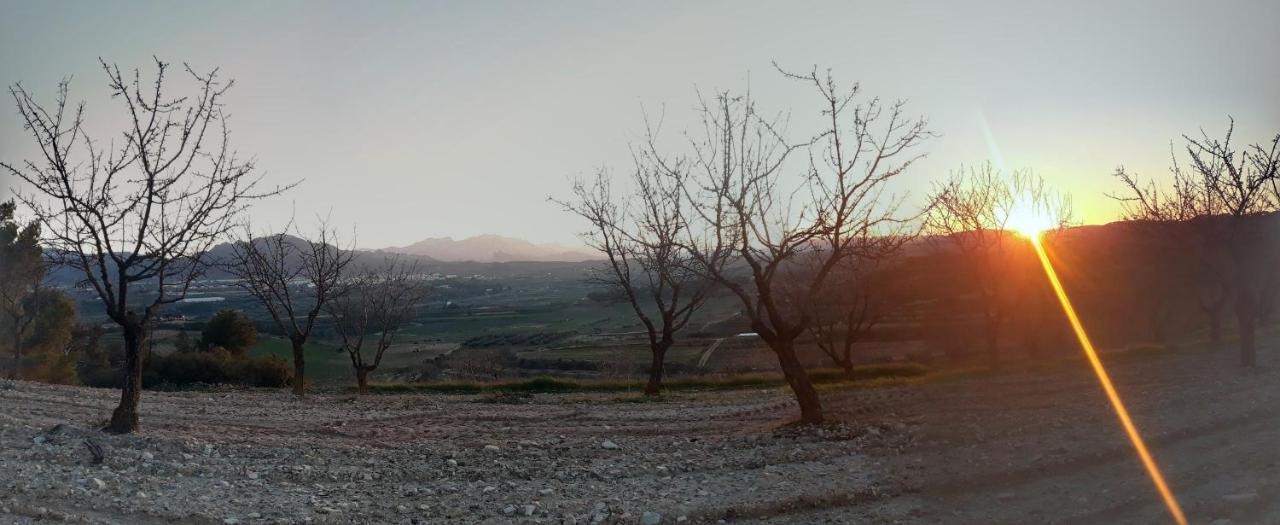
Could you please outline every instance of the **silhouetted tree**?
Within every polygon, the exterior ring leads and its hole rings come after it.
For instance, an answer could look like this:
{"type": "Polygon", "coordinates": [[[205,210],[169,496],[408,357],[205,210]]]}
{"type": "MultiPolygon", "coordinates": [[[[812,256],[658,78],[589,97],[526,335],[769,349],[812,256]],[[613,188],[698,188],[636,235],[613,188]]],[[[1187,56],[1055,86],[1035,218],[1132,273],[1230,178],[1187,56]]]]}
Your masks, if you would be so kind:
{"type": "Polygon", "coordinates": [[[1021,213],[1044,214],[1059,227],[1066,224],[1070,217],[1070,201],[1047,190],[1041,178],[1024,171],[1003,173],[988,162],[976,168],[960,168],[945,182],[937,186],[932,197],[935,204],[926,219],[930,232],[955,249],[967,271],[971,292],[976,298],[980,313],[987,356],[991,368],[998,368],[1001,364],[1000,350],[1001,330],[1008,316],[1009,271],[1014,250],[1010,249],[1012,221],[1021,213]]]}
{"type": "MultiPolygon", "coordinates": [[[[1136,221],[1156,221],[1181,225],[1201,247],[1203,284],[1224,286],[1233,307],[1238,331],[1240,360],[1244,367],[1256,366],[1256,323],[1263,303],[1264,271],[1273,244],[1266,233],[1268,213],[1276,209],[1278,167],[1280,163],[1280,133],[1267,144],[1254,144],[1239,150],[1233,145],[1234,119],[1230,119],[1223,139],[1210,137],[1203,129],[1197,139],[1183,134],[1185,152],[1189,161],[1189,169],[1183,169],[1176,154],[1172,155],[1171,180],[1167,188],[1150,181],[1144,184],[1133,174],[1120,167],[1115,172],[1128,191],[1126,195],[1116,197],[1124,204],[1127,218],[1136,221]],[[1225,274],[1225,278],[1215,284],[1214,280],[1225,274]]],[[[1210,311],[1211,333],[1216,338],[1217,307],[1210,311]]],[[[1209,287],[1204,290],[1214,294],[1216,289],[1209,287]]]]}
{"type": "Polygon", "coordinates": [[[652,158],[637,154],[631,182],[636,188],[634,194],[615,200],[607,171],[601,169],[592,183],[577,181],[573,184],[574,201],[558,202],[567,210],[589,220],[592,229],[582,235],[588,245],[606,257],[604,268],[596,274],[596,280],[620,291],[645,329],[651,356],[649,375],[644,391],[645,396],[659,396],[666,352],[674,345],[676,334],[687,325],[692,316],[703,303],[713,283],[690,269],[690,255],[680,244],[687,222],[678,184],[663,176],[660,166],[648,161],[652,158]]]}
{"type": "Polygon", "coordinates": [[[842,87],[828,74],[820,77],[816,69],[805,75],[782,74],[815,90],[821,100],[822,129],[808,141],[794,145],[785,136],[785,117],[761,115],[750,95],[721,92],[710,100],[700,99],[703,128],[690,138],[691,153],[678,157],[663,156],[651,130],[648,153],[680,187],[690,209],[683,245],[693,257],[695,269],[726,288],[739,300],[752,329],[776,355],[784,376],[797,399],[803,424],[823,422],[821,400],[796,353],[796,340],[805,333],[814,318],[811,306],[827,284],[831,273],[842,260],[859,254],[855,248],[866,239],[881,234],[905,220],[898,213],[902,198],[885,195],[886,186],[921,156],[912,150],[929,135],[924,119],[905,116],[903,101],[885,105],[878,98],[859,103],[859,86],[842,87]],[[784,187],[786,166],[794,151],[810,147],[807,168],[795,189],[784,187]]]}
{"type": "Polygon", "coordinates": [[[69,80],[61,81],[53,107],[44,107],[19,83],[10,89],[25,127],[42,153],[39,160],[0,165],[35,189],[33,194],[18,196],[40,221],[57,263],[77,270],[103,303],[107,316],[123,330],[125,360],[120,402],[104,431],[125,433],[137,430],[144,352],[151,325],[163,306],[183,299],[192,283],[204,273],[208,249],[221,239],[250,200],[278,193],[280,188],[259,192],[253,162],[240,159],[231,147],[223,98],[234,82],[220,79],[217,68],[203,75],[185,66],[194,88],[187,96],[165,98],[170,64],[155,59],[155,80],[144,82],[138,69],[126,77],[117,66],[101,61],[112,97],[124,108],[126,128],[105,148],[89,137],[83,125],[84,103],[68,106],[69,80]],[[144,284],[146,293],[135,288],[144,284]]]}
{"type": "Polygon", "coordinates": [[[865,339],[872,330],[901,308],[908,297],[903,277],[894,258],[902,244],[915,237],[906,235],[879,238],[887,244],[879,254],[868,250],[868,255],[847,257],[833,271],[827,285],[814,298],[812,321],[808,332],[820,350],[837,366],[843,369],[848,377],[852,378],[854,365],[854,346],[865,339]]]}
{"type": "Polygon", "coordinates": [[[303,239],[300,232],[290,235],[290,227],[283,232],[254,239],[251,228],[246,226],[240,239],[235,243],[232,258],[223,266],[239,279],[236,285],[245,290],[265,308],[274,322],[290,341],[293,358],[292,390],[295,395],[302,396],[305,392],[305,345],[313,333],[317,318],[328,303],[342,293],[342,276],[354,257],[354,250],[344,250],[336,245],[336,233],[322,220],[314,239],[303,239]]]}
{"type": "Polygon", "coordinates": [[[356,375],[358,392],[362,394],[368,391],[368,375],[379,367],[386,351],[394,341],[395,336],[411,322],[420,301],[425,297],[427,290],[414,265],[401,263],[398,259],[390,259],[380,267],[365,270],[343,282],[346,291],[324,304],[332,319],[333,325],[342,343],[342,349],[348,353],[356,375]]]}

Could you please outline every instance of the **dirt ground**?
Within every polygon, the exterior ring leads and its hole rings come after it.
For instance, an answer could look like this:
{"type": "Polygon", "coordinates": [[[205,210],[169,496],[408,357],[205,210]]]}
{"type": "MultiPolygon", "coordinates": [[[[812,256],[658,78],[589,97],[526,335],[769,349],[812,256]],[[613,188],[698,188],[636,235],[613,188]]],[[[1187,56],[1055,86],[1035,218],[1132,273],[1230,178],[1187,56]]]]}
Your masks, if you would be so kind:
{"type": "MultiPolygon", "coordinates": [[[[833,424],[815,430],[784,426],[797,413],[785,391],[755,390],[674,395],[665,401],[642,403],[616,395],[459,396],[399,395],[355,399],[342,395],[315,395],[299,402],[283,392],[211,392],[147,393],[141,434],[108,437],[95,431],[115,401],[112,391],[0,381],[0,522],[187,523],[433,523],[437,522],[644,523],[786,522],[799,523],[1167,523],[1171,521],[1085,362],[1076,361],[1036,369],[951,379],[909,386],[828,391],[823,396],[833,424]],[[106,460],[94,466],[85,440],[101,445],[106,460]]],[[[1110,367],[1116,384],[1192,523],[1280,523],[1280,369],[1268,351],[1259,370],[1242,371],[1230,352],[1187,352],[1112,360],[1110,367]]]]}

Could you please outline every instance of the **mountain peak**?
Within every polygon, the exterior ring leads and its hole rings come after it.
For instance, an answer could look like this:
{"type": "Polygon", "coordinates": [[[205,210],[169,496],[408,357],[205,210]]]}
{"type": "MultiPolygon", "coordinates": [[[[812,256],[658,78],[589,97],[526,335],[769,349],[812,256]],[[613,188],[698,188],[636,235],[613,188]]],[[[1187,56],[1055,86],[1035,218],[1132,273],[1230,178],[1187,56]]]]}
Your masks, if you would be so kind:
{"type": "Polygon", "coordinates": [[[493,234],[481,234],[459,240],[448,237],[427,238],[407,246],[385,248],[386,252],[428,257],[442,261],[455,262],[503,262],[526,261],[553,262],[577,262],[599,258],[598,256],[584,248],[572,248],[553,243],[538,244],[522,239],[493,234]]]}

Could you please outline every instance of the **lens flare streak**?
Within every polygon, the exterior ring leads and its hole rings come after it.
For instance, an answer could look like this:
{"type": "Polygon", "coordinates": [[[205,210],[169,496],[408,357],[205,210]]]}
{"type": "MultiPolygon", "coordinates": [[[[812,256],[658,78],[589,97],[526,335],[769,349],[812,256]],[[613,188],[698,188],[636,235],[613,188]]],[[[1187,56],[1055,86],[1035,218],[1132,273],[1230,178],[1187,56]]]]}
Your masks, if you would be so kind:
{"type": "Polygon", "coordinates": [[[1087,357],[1129,438],[1173,518],[1180,525],[1187,525],[1185,516],[1176,498],[1169,488],[1155,461],[1150,454],[1140,434],[1112,383],[1069,299],[1049,259],[1038,235],[1029,236],[1043,266],[1047,276],[1076,335],[1087,357]]]}

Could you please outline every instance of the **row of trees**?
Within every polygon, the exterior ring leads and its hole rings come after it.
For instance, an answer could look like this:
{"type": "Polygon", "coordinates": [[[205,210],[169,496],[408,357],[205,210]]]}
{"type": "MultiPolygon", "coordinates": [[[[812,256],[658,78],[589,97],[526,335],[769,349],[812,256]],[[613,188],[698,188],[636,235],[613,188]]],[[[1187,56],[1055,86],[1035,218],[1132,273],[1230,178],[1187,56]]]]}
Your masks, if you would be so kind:
{"type": "Polygon", "coordinates": [[[808,87],[815,94],[822,126],[805,140],[795,141],[788,135],[786,114],[761,112],[750,93],[721,92],[699,101],[701,128],[684,134],[684,146],[671,148],[660,140],[658,128],[648,125],[645,140],[633,150],[632,194],[616,196],[610,172],[601,169],[594,181],[573,184],[574,199],[558,202],[593,225],[585,240],[607,257],[603,280],[621,289],[649,334],[653,363],[647,394],[657,394],[663,356],[713,286],[727,291],[738,301],[752,329],[775,354],[800,407],[802,423],[822,422],[821,402],[795,350],[798,339],[809,334],[841,366],[852,369],[852,344],[878,321],[881,309],[871,307],[884,297],[875,286],[880,263],[891,258],[921,233],[926,215],[942,228],[954,228],[961,249],[986,250],[968,241],[999,242],[1000,235],[988,235],[987,229],[1002,229],[1002,219],[987,214],[1008,212],[1026,188],[1006,184],[992,172],[955,179],[918,211],[904,210],[904,196],[891,194],[889,187],[922,157],[917,148],[932,135],[925,119],[907,115],[904,103],[861,98],[858,85],[841,85],[829,74],[795,74],[778,69],[781,74],[808,87]],[[797,159],[803,167],[799,178],[787,178],[797,159]]]}
{"type": "MultiPolygon", "coordinates": [[[[253,161],[238,154],[232,146],[225,96],[235,83],[222,77],[218,69],[200,73],[185,63],[178,79],[172,78],[173,65],[155,58],[155,77],[146,82],[138,69],[126,74],[116,65],[100,61],[112,98],[118,101],[128,124],[106,143],[89,135],[85,125],[85,104],[71,102],[69,80],[60,82],[52,105],[41,104],[21,83],[9,88],[19,114],[39,153],[38,158],[17,163],[0,162],[0,168],[25,182],[33,193],[18,193],[18,200],[33,213],[41,230],[28,229],[16,234],[36,262],[40,252],[81,276],[80,285],[93,291],[123,335],[124,358],[120,401],[104,431],[125,433],[137,430],[145,353],[151,328],[165,306],[184,299],[194,283],[214,264],[223,264],[240,278],[241,286],[258,299],[289,338],[294,348],[293,390],[301,396],[305,389],[304,346],[323,310],[334,318],[362,387],[424,289],[411,277],[413,269],[395,261],[348,276],[353,251],[340,249],[323,224],[318,238],[295,243],[282,234],[255,240],[246,226],[231,261],[211,261],[210,248],[232,235],[252,202],[280,194],[293,186],[266,186],[253,161]],[[395,304],[382,300],[393,285],[412,291],[397,291],[395,304]],[[366,332],[377,333],[376,341],[365,343],[366,332]]],[[[5,280],[6,305],[23,315],[44,274],[28,280],[5,280]]],[[[19,340],[28,331],[24,324],[13,331],[19,340]]],[[[21,355],[21,341],[13,346],[16,357],[21,355]]],[[[6,263],[5,272],[21,270],[6,263]]]]}
{"type": "Polygon", "coordinates": [[[1241,146],[1234,144],[1235,122],[1232,118],[1222,138],[1212,137],[1202,129],[1198,136],[1183,135],[1183,156],[1171,145],[1172,163],[1169,180],[1143,179],[1122,167],[1115,174],[1128,191],[1115,196],[1124,203],[1127,219],[1147,228],[1159,242],[1157,249],[1165,253],[1175,253],[1194,261],[1182,274],[1170,277],[1197,283],[1196,300],[1208,318],[1214,345],[1220,343],[1222,316],[1228,305],[1235,314],[1241,364],[1248,367],[1256,366],[1258,317],[1276,301],[1268,284],[1277,277],[1273,267],[1280,262],[1273,214],[1280,209],[1280,133],[1268,142],[1241,146]]]}
{"type": "MultiPolygon", "coordinates": [[[[823,421],[821,402],[795,352],[798,339],[807,335],[833,363],[852,371],[854,345],[906,300],[894,272],[902,272],[902,252],[925,236],[938,248],[955,253],[978,311],[990,366],[1000,367],[1001,332],[1009,316],[1007,289],[1020,283],[1010,272],[1027,253],[1027,242],[1011,240],[1014,222],[1036,220],[1038,229],[1059,229],[1071,222],[1070,200],[1047,189],[1042,179],[1027,171],[1006,172],[989,165],[959,170],[927,196],[918,210],[904,210],[904,198],[889,189],[922,154],[915,151],[931,134],[924,119],[906,116],[904,104],[861,99],[858,86],[841,86],[828,74],[778,72],[814,91],[823,126],[803,141],[789,139],[785,114],[761,113],[750,93],[721,92],[699,103],[700,128],[683,134],[683,146],[668,147],[646,117],[646,138],[633,149],[633,168],[620,185],[610,170],[600,169],[593,180],[573,183],[573,199],[555,201],[592,225],[584,239],[607,259],[598,279],[621,291],[647,332],[653,361],[646,395],[657,395],[665,353],[713,289],[727,290],[738,301],[752,329],[775,354],[800,407],[802,423],[823,421]],[[798,162],[803,176],[792,180],[785,176],[798,162]]],[[[1181,281],[1146,282],[1137,293],[1159,298],[1192,282],[1202,289],[1200,305],[1210,314],[1212,339],[1217,343],[1223,303],[1231,297],[1239,326],[1242,364],[1253,366],[1257,314],[1267,300],[1263,265],[1277,261],[1261,237],[1267,214],[1280,205],[1277,140],[1236,151],[1229,129],[1224,140],[1186,138],[1192,170],[1186,173],[1175,161],[1171,191],[1158,184],[1143,185],[1122,169],[1117,173],[1131,193],[1121,197],[1134,224],[1157,224],[1173,243],[1193,242],[1201,264],[1181,281]]],[[[1145,268],[1130,268],[1140,278],[1169,274],[1145,268]]],[[[1037,303],[1053,305],[1048,295],[1037,303]]]]}
{"type": "MultiPolygon", "coordinates": [[[[661,139],[659,126],[646,125],[646,138],[635,147],[629,192],[618,193],[608,172],[574,186],[574,198],[560,204],[592,223],[587,238],[609,261],[600,278],[619,288],[646,329],[654,359],[647,394],[658,393],[664,354],[714,289],[735,298],[753,331],[773,350],[807,424],[823,421],[822,404],[796,352],[797,341],[809,335],[839,364],[850,368],[852,342],[877,322],[886,263],[924,232],[939,234],[969,261],[979,290],[991,363],[998,364],[1003,255],[1008,221],[1029,206],[1065,221],[1067,204],[1049,195],[1034,175],[998,172],[989,166],[959,173],[931,193],[919,209],[908,210],[893,186],[922,155],[918,149],[931,136],[926,119],[907,115],[905,103],[862,98],[858,85],[841,85],[829,74],[779,72],[815,94],[819,127],[799,141],[789,132],[787,114],[760,111],[751,93],[719,92],[698,102],[699,129],[687,131],[676,146],[661,139]]],[[[110,92],[126,114],[127,127],[105,145],[85,132],[84,105],[69,102],[69,82],[61,82],[52,106],[41,105],[20,83],[10,88],[18,111],[41,155],[35,160],[0,165],[35,191],[18,197],[44,231],[13,230],[12,237],[29,252],[37,236],[56,263],[78,272],[124,335],[122,398],[106,429],[115,432],[136,431],[144,352],[151,327],[162,307],[180,300],[212,264],[210,247],[231,235],[251,202],[285,192],[290,186],[266,186],[252,162],[234,151],[223,99],[233,84],[214,70],[202,73],[184,65],[185,96],[172,97],[171,65],[156,59],[154,80],[102,61],[110,92]]],[[[361,389],[424,292],[410,268],[395,261],[356,272],[353,250],[339,248],[334,232],[322,221],[318,236],[307,240],[283,233],[258,238],[245,226],[230,261],[222,261],[288,337],[294,352],[294,392],[305,392],[305,346],[321,316],[328,316],[350,357],[361,389]]],[[[1219,309],[1223,296],[1231,298],[1240,328],[1242,362],[1253,365],[1255,322],[1264,297],[1255,290],[1267,257],[1256,257],[1260,218],[1278,205],[1277,141],[1237,151],[1227,139],[1186,139],[1192,168],[1185,172],[1175,163],[1172,191],[1141,183],[1122,169],[1118,174],[1132,192],[1125,199],[1131,218],[1198,227],[1202,274],[1233,275],[1215,282],[1226,292],[1205,301],[1219,309]]],[[[40,281],[5,280],[5,303],[26,316],[40,281]]],[[[21,356],[26,325],[14,323],[14,354],[21,356]]]]}

